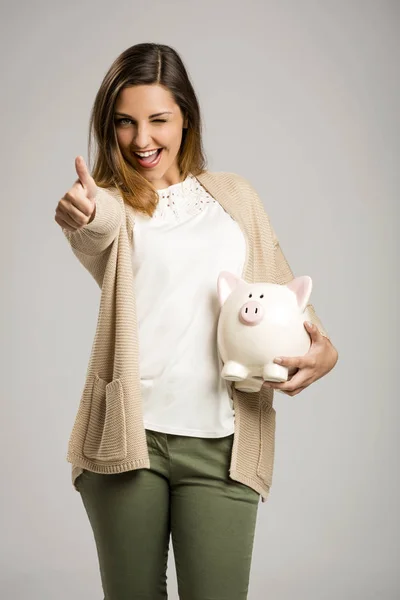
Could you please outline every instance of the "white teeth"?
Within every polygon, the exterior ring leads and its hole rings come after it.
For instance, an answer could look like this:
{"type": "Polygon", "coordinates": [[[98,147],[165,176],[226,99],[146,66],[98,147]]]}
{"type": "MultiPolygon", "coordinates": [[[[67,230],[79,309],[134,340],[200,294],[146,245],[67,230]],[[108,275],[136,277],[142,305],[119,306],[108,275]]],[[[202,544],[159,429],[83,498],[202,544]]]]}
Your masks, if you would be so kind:
{"type": "Polygon", "coordinates": [[[156,154],[158,150],[156,150],[152,152],[146,152],[142,153],[136,152],[134,153],[141,157],[147,157],[156,154]]]}

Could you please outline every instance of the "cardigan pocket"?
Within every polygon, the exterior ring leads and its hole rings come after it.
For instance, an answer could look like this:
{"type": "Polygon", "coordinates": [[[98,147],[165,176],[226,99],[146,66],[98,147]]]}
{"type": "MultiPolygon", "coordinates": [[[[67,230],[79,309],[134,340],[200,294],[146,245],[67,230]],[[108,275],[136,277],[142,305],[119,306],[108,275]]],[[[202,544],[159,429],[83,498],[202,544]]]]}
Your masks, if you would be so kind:
{"type": "Polygon", "coordinates": [[[126,424],[123,386],[119,378],[113,380],[109,383],[96,374],[93,385],[88,426],[83,446],[83,452],[86,457],[100,461],[119,461],[125,459],[127,455],[126,424]]]}
{"type": "Polygon", "coordinates": [[[270,487],[272,483],[272,478],[274,462],[276,422],[276,412],[272,404],[260,402],[260,413],[259,417],[260,429],[260,449],[257,467],[257,473],[267,486],[270,487]]]}

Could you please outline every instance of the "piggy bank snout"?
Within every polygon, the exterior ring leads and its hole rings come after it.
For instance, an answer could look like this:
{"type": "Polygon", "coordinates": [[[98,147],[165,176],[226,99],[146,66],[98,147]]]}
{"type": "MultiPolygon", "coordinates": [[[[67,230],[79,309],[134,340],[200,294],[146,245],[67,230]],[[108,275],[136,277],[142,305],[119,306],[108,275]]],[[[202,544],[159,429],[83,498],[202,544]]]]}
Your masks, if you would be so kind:
{"type": "Polygon", "coordinates": [[[244,304],[241,308],[239,312],[239,317],[241,322],[247,325],[255,325],[261,322],[264,316],[264,308],[259,302],[255,301],[251,301],[244,304]]]}

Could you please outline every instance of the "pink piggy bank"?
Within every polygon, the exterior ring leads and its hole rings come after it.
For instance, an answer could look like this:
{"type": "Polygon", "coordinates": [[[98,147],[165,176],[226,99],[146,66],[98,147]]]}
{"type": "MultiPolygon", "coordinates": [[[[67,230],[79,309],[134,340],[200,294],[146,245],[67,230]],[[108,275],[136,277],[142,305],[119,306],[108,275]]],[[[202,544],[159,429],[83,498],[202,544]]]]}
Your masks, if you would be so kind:
{"type": "Polygon", "coordinates": [[[217,291],[221,308],[218,322],[217,335],[218,350],[224,365],[220,374],[223,379],[235,382],[235,389],[246,392],[256,392],[260,390],[264,380],[282,382],[288,380],[288,368],[273,362],[274,358],[281,356],[302,356],[309,350],[311,342],[310,337],[304,326],[304,321],[309,320],[306,309],[312,289],[312,279],[307,276],[296,277],[286,285],[267,283],[250,284],[230,272],[224,271],[219,274],[217,285],[217,291]]]}

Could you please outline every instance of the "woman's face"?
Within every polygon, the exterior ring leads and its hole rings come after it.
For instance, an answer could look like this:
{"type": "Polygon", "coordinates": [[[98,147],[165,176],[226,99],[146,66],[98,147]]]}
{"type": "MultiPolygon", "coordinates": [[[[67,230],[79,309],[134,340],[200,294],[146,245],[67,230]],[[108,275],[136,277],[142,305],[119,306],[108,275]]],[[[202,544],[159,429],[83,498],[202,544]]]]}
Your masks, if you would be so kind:
{"type": "Polygon", "coordinates": [[[125,160],[143,175],[158,190],[180,182],[180,176],[177,158],[182,139],[182,129],[187,126],[179,106],[175,102],[171,93],[167,89],[157,84],[152,85],[136,85],[122,89],[117,98],[114,113],[114,119],[118,143],[125,160]],[[157,150],[158,152],[143,162],[136,152],[143,152],[157,150]]]}

